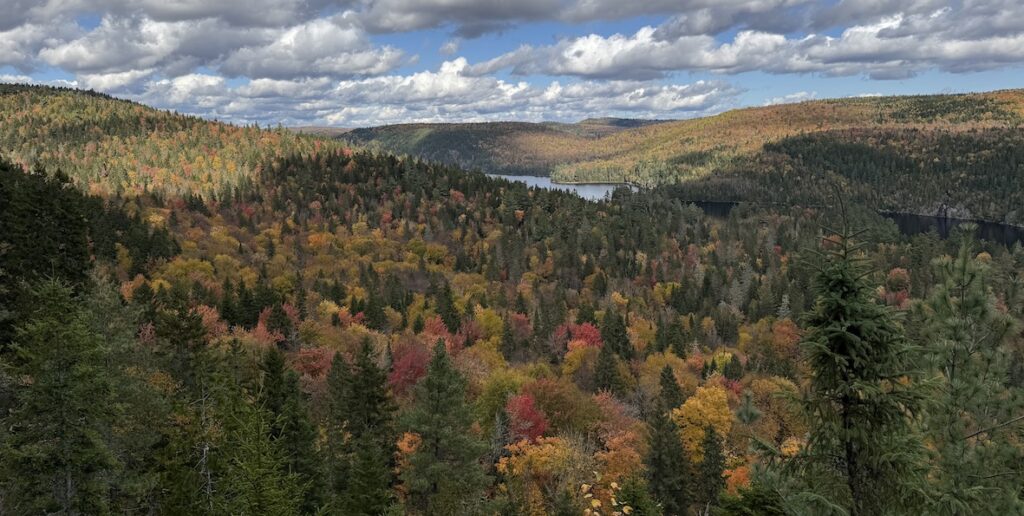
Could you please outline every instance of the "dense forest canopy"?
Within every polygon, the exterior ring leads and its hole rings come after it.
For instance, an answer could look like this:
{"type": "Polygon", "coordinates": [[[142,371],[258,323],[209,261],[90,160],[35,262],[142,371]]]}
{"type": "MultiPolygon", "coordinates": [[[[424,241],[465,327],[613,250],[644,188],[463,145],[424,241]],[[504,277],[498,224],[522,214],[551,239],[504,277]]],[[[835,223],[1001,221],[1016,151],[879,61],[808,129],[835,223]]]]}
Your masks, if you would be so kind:
{"type": "Polygon", "coordinates": [[[540,124],[415,124],[363,129],[341,135],[347,141],[493,173],[549,175],[557,182],[626,182],[646,186],[682,184],[685,199],[824,204],[833,193],[833,184],[841,184],[844,193],[878,210],[961,217],[1022,224],[1018,182],[1022,175],[1016,157],[1024,96],[1017,90],[977,94],[835,99],[730,111],[713,117],[630,127],[621,125],[612,132],[571,132],[540,124]]]}
{"type": "Polygon", "coordinates": [[[1024,338],[1024,249],[974,241],[969,231],[945,241],[932,234],[904,237],[874,212],[874,203],[924,202],[936,187],[912,174],[956,174],[964,167],[992,172],[961,180],[969,202],[1004,210],[1013,197],[1014,133],[998,126],[1007,115],[988,104],[921,104],[916,100],[850,101],[852,106],[892,105],[886,117],[928,119],[936,126],[970,119],[991,127],[940,137],[928,131],[894,126],[884,139],[852,129],[797,135],[765,145],[767,180],[745,187],[723,174],[722,187],[786,203],[771,208],[748,203],[717,219],[682,201],[685,187],[616,191],[610,200],[594,202],[413,158],[348,148],[340,142],[278,130],[225,125],[82,92],[7,86],[0,94],[0,396],[0,513],[318,514],[1012,514],[1024,511],[1024,338]],[[881,185],[875,170],[888,170],[889,198],[850,186],[825,204],[809,178],[832,166],[849,171],[831,183],[881,185]]]}

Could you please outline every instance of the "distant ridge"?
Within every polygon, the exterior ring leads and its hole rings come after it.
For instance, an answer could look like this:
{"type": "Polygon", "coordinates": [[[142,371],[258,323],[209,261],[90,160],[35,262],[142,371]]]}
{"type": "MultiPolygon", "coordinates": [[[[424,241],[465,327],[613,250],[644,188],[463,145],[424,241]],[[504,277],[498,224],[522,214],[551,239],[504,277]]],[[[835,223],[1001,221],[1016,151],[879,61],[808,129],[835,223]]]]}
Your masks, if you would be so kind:
{"type": "Polygon", "coordinates": [[[1018,89],[984,93],[830,99],[739,109],[704,118],[662,121],[591,117],[574,124],[507,122],[438,124],[405,124],[356,129],[339,136],[354,144],[500,174],[550,175],[554,180],[564,182],[625,181],[648,185],[672,183],[703,176],[756,155],[765,144],[799,134],[844,129],[916,128],[922,130],[964,131],[991,126],[1011,127],[1021,122],[1024,111],[1024,92],[1018,89]]]}

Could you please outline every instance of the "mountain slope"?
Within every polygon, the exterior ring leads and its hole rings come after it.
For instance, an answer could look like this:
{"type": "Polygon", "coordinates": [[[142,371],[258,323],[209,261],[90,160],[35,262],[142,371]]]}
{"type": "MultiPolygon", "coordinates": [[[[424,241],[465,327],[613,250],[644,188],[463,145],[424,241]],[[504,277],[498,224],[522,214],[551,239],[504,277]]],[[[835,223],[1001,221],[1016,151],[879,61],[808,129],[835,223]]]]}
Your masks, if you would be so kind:
{"type": "Polygon", "coordinates": [[[1011,127],[1020,122],[1024,107],[1024,92],[1018,90],[977,94],[835,99],[737,110],[710,117],[630,127],[616,126],[621,130],[572,132],[550,125],[513,123],[401,125],[358,130],[344,136],[357,143],[376,145],[384,149],[462,165],[478,166],[489,172],[541,174],[560,182],[631,182],[649,185],[671,183],[702,176],[740,160],[749,159],[767,143],[803,133],[858,128],[914,128],[939,131],[967,131],[981,127],[1011,127]]]}
{"type": "Polygon", "coordinates": [[[64,170],[82,187],[95,193],[122,193],[137,194],[148,191],[206,196],[238,186],[251,179],[268,159],[307,152],[326,146],[340,147],[330,141],[299,135],[289,130],[266,130],[255,127],[241,127],[168,112],[98,94],[90,94],[76,90],[0,84],[0,155],[28,169],[39,165],[45,168],[64,170]]]}
{"type": "Polygon", "coordinates": [[[573,124],[557,123],[498,122],[446,124],[404,124],[356,129],[337,136],[354,144],[417,157],[469,169],[480,169],[490,173],[517,175],[548,175],[553,160],[561,159],[562,153],[588,148],[592,142],[624,131],[666,123],[662,121],[609,118],[593,118],[573,124]]]}

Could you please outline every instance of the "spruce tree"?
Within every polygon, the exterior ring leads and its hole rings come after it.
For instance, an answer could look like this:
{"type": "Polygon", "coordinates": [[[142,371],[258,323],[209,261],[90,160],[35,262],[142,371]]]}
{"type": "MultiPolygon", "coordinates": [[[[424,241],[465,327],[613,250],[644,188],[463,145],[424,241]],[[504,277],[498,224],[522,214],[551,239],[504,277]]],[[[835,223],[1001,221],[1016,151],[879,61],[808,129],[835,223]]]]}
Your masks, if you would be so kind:
{"type": "Polygon", "coordinates": [[[396,438],[393,421],[394,404],[387,389],[387,372],[377,364],[377,357],[370,340],[365,338],[353,364],[346,401],[346,425],[347,441],[344,448],[345,459],[349,462],[349,479],[340,498],[340,504],[347,514],[379,514],[378,508],[385,507],[390,503],[391,495],[393,460],[396,438]]]}
{"type": "Polygon", "coordinates": [[[902,507],[911,512],[919,512],[923,484],[924,452],[920,436],[916,433],[911,416],[921,407],[922,393],[915,381],[920,372],[915,350],[907,341],[903,328],[889,308],[879,303],[875,291],[866,280],[868,273],[860,256],[861,249],[845,235],[831,240],[816,275],[815,290],[817,298],[813,309],[806,317],[806,330],[802,344],[811,373],[810,389],[804,402],[810,425],[808,443],[801,456],[791,462],[809,491],[801,500],[818,500],[842,508],[852,516],[881,514],[902,507]]]}
{"type": "Polygon", "coordinates": [[[369,328],[377,330],[385,330],[388,322],[386,314],[384,311],[384,304],[377,292],[371,291],[365,310],[366,323],[369,328]]]}
{"type": "Polygon", "coordinates": [[[115,415],[111,372],[105,371],[108,355],[102,339],[89,328],[85,314],[72,295],[70,287],[55,280],[42,283],[30,292],[32,310],[23,312],[23,321],[15,328],[14,357],[5,357],[5,364],[13,378],[25,379],[15,386],[15,408],[3,418],[4,436],[2,449],[4,508],[12,513],[29,514],[55,513],[68,514],[99,514],[109,511],[109,493],[112,473],[119,465],[107,440],[115,415]]]}
{"type": "Polygon", "coordinates": [[[618,504],[616,508],[620,514],[626,514],[625,508],[628,507],[630,516],[662,516],[663,512],[659,510],[656,501],[651,497],[647,483],[642,476],[633,476],[629,477],[623,481],[622,485],[616,496],[618,504]]]}
{"type": "Polygon", "coordinates": [[[461,326],[461,315],[455,305],[453,293],[448,283],[444,283],[440,292],[438,293],[436,301],[437,311],[443,322],[447,328],[451,333],[457,333],[461,326]]]}
{"type": "Polygon", "coordinates": [[[350,459],[346,442],[346,423],[348,412],[348,401],[351,390],[351,370],[347,362],[340,353],[336,353],[332,360],[332,365],[327,378],[327,389],[328,405],[326,426],[328,446],[328,465],[331,491],[337,496],[345,492],[350,471],[350,459]]]}
{"type": "Polygon", "coordinates": [[[466,381],[454,367],[442,342],[436,344],[426,375],[416,386],[414,392],[414,403],[404,419],[405,428],[419,436],[420,444],[410,457],[408,467],[402,474],[402,480],[408,495],[408,508],[419,514],[432,515],[457,514],[472,514],[479,511],[488,480],[479,459],[487,449],[471,432],[473,412],[466,400],[466,381]]]}
{"type": "Polygon", "coordinates": [[[271,348],[266,354],[262,366],[263,378],[259,401],[269,417],[268,435],[284,453],[286,471],[295,477],[301,492],[303,502],[301,508],[303,513],[314,513],[324,504],[323,476],[315,448],[316,430],[310,419],[307,403],[299,386],[297,373],[286,368],[283,352],[271,348]]]}
{"type": "Polygon", "coordinates": [[[663,410],[670,410],[681,406],[685,401],[685,396],[679,384],[671,367],[667,365],[661,371],[659,380],[660,388],[659,400],[663,406],[663,410]]]}
{"type": "Polygon", "coordinates": [[[624,360],[631,360],[633,357],[633,348],[629,340],[625,323],[623,319],[612,307],[605,311],[600,330],[601,335],[604,345],[624,360]]]}
{"type": "Polygon", "coordinates": [[[725,460],[721,440],[712,426],[708,426],[705,430],[705,436],[702,442],[703,458],[699,466],[696,481],[696,498],[701,514],[710,515],[712,506],[717,506],[719,495],[725,486],[725,480],[723,476],[725,465],[725,460]]]}
{"type": "Polygon", "coordinates": [[[692,501],[693,490],[691,465],[683,448],[677,425],[669,418],[667,411],[658,410],[653,416],[650,425],[649,449],[644,459],[646,470],[648,487],[652,496],[661,506],[665,516],[685,516],[692,501]]]}
{"type": "Polygon", "coordinates": [[[392,476],[392,457],[375,436],[367,433],[353,440],[352,445],[350,475],[347,484],[347,488],[341,500],[339,508],[343,514],[355,516],[376,516],[384,514],[394,501],[391,488],[392,476]]]}
{"type": "Polygon", "coordinates": [[[595,368],[595,377],[597,389],[607,391],[619,396],[625,394],[626,390],[626,384],[620,373],[618,358],[608,345],[603,345],[599,351],[595,368]]]}

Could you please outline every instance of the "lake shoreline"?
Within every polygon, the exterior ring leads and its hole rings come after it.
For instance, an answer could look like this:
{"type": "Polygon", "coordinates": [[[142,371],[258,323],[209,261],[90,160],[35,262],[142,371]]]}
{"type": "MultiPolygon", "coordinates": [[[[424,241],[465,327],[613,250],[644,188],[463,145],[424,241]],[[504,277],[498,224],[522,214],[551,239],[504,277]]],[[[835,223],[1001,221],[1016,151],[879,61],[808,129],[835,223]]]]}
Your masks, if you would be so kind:
{"type": "MultiPolygon", "coordinates": [[[[1017,242],[1024,242],[1024,226],[1003,222],[916,213],[909,211],[874,210],[881,216],[893,221],[904,235],[911,236],[934,230],[943,238],[948,238],[955,227],[968,223],[977,225],[980,238],[997,241],[1010,247],[1017,242]]],[[[490,177],[524,183],[530,187],[559,190],[574,193],[582,198],[593,201],[605,200],[620,185],[636,189],[636,185],[620,182],[584,182],[564,183],[552,181],[550,176],[517,176],[497,174],[486,174],[490,177]]],[[[707,200],[697,201],[680,199],[681,202],[697,206],[710,216],[725,217],[735,207],[744,203],[760,206],[778,208],[791,208],[796,206],[783,203],[715,200],[707,200]]],[[[826,206],[802,206],[802,208],[819,209],[826,206]]]]}

